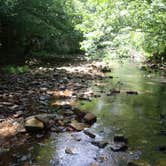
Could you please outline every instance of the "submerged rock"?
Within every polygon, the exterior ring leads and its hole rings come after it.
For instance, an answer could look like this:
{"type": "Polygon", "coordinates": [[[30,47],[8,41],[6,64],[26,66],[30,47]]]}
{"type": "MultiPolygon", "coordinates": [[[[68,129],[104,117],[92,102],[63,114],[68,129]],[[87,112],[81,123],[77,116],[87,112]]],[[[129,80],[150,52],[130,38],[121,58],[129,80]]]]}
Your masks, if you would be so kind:
{"type": "Polygon", "coordinates": [[[128,146],[124,143],[115,143],[110,145],[112,151],[114,152],[118,152],[123,151],[123,152],[127,150],[128,148],[128,146]]]}
{"type": "Polygon", "coordinates": [[[91,142],[92,144],[100,148],[105,148],[108,144],[108,142],[102,141],[95,141],[91,142]]]}
{"type": "Polygon", "coordinates": [[[136,91],[126,91],[127,94],[131,94],[136,95],[139,93],[136,91]]]}
{"type": "Polygon", "coordinates": [[[166,136],[166,130],[161,130],[159,133],[159,135],[166,136]]]}
{"type": "Polygon", "coordinates": [[[115,135],[114,138],[114,142],[122,142],[127,143],[128,141],[128,139],[123,136],[125,135],[118,134],[120,135],[115,135]]]}
{"type": "Polygon", "coordinates": [[[106,73],[107,72],[111,72],[111,69],[107,66],[105,66],[101,68],[101,72],[106,73]]]}
{"type": "Polygon", "coordinates": [[[84,132],[83,130],[84,134],[88,135],[89,137],[94,138],[96,137],[96,135],[92,133],[92,132],[88,130],[84,130],[84,132]]]}
{"type": "Polygon", "coordinates": [[[111,95],[120,93],[120,90],[111,90],[108,94],[107,92],[107,96],[111,96],[111,95]]]}
{"type": "Polygon", "coordinates": [[[138,166],[138,165],[132,162],[128,162],[127,166],[138,166]]]}
{"type": "Polygon", "coordinates": [[[73,150],[70,148],[68,146],[65,150],[65,153],[73,155],[71,154],[74,154],[73,150]]]}
{"type": "Polygon", "coordinates": [[[162,146],[158,146],[157,149],[158,151],[166,153],[166,146],[164,145],[160,145],[162,146]]]}

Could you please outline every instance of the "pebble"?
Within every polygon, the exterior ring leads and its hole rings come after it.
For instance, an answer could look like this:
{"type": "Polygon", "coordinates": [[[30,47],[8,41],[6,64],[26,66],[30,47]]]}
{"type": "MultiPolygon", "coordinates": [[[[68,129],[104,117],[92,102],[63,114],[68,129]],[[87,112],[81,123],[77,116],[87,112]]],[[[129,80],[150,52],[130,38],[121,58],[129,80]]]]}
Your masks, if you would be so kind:
{"type": "Polygon", "coordinates": [[[83,130],[84,134],[88,135],[89,137],[94,138],[96,137],[96,135],[92,133],[92,132],[88,130],[84,130],[84,132],[83,130]]]}

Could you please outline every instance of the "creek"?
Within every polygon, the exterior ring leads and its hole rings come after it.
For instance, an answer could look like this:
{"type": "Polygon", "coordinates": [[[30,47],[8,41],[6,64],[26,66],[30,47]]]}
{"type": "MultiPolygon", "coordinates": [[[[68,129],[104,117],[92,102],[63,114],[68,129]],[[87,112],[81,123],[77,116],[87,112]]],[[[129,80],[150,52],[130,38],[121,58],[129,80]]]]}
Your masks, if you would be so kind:
{"type": "Polygon", "coordinates": [[[98,93],[101,97],[94,98],[90,101],[78,101],[76,106],[81,109],[90,111],[97,115],[97,121],[89,130],[96,135],[95,140],[102,140],[111,142],[116,134],[124,135],[128,140],[128,150],[125,152],[112,152],[109,146],[103,149],[101,149],[91,144],[92,138],[89,137],[82,132],[76,132],[56,134],[54,133],[50,136],[45,138],[41,143],[31,142],[30,144],[22,146],[18,149],[13,149],[5,156],[7,161],[6,165],[16,166],[19,163],[24,162],[28,157],[31,161],[31,165],[38,166],[36,165],[47,166],[51,165],[60,166],[108,166],[112,165],[117,166],[127,166],[127,163],[131,161],[137,163],[137,165],[146,166],[150,165],[155,166],[166,166],[166,150],[161,149],[160,147],[166,147],[166,101],[165,103],[166,95],[166,80],[162,73],[158,72],[146,71],[140,70],[139,66],[130,62],[125,62],[123,63],[115,63],[111,64],[112,72],[107,74],[107,76],[112,76],[114,79],[107,79],[111,77],[99,81],[101,86],[98,86],[96,82],[89,86],[89,89],[98,93]],[[21,157],[16,161],[7,157],[12,155],[10,154],[15,154],[21,157]],[[121,91],[109,95],[108,92],[115,91],[121,91]],[[138,94],[125,93],[129,91],[132,92],[138,92],[138,94]],[[68,149],[66,153],[66,148],[71,148],[72,152],[68,149]]]}

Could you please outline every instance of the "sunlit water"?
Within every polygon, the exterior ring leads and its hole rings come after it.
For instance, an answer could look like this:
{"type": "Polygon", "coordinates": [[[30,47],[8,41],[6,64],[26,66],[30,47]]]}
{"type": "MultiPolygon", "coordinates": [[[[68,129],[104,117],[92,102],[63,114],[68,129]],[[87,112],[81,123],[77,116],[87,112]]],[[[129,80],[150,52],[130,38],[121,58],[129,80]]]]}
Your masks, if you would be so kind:
{"type": "MultiPolygon", "coordinates": [[[[161,165],[166,165],[166,153],[161,152],[157,151],[157,147],[161,145],[166,145],[166,135],[160,135],[160,131],[166,131],[166,80],[158,73],[151,73],[140,70],[135,64],[130,63],[126,63],[122,64],[119,64],[113,65],[113,72],[108,74],[114,77],[112,80],[103,80],[103,82],[107,84],[102,88],[106,93],[113,89],[120,90],[122,93],[109,96],[104,94],[99,98],[95,99],[91,102],[85,104],[80,107],[83,109],[88,110],[93,112],[97,114],[98,118],[96,130],[99,132],[103,129],[104,130],[103,135],[106,139],[112,139],[114,134],[122,134],[129,139],[129,151],[140,151],[140,158],[148,163],[161,165]],[[130,95],[125,93],[128,91],[137,91],[139,95],[130,95]]],[[[99,88],[93,87],[96,91],[99,88]]]]}

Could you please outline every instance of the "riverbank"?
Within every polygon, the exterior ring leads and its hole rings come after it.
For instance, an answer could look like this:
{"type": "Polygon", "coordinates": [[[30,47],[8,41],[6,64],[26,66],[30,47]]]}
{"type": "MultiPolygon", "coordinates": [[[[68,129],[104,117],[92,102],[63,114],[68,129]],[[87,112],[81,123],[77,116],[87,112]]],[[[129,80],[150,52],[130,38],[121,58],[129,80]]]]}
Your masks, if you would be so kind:
{"type": "Polygon", "coordinates": [[[78,131],[82,130],[86,127],[88,127],[96,121],[96,116],[92,114],[88,114],[88,110],[80,110],[74,107],[74,103],[78,100],[92,101],[91,100],[92,97],[98,97],[97,95],[88,89],[91,82],[95,80],[101,80],[105,78],[105,74],[101,71],[107,67],[102,63],[94,63],[81,62],[81,64],[73,62],[75,63],[66,63],[58,65],[58,63],[53,66],[36,67],[25,73],[21,74],[1,74],[0,85],[0,136],[1,154],[2,154],[14,147],[19,146],[28,142],[33,138],[37,139],[41,139],[50,133],[54,132],[56,133],[70,131],[78,131]],[[28,132],[26,129],[34,130],[33,129],[34,126],[35,133],[37,129],[37,135],[32,131],[28,132]],[[50,119],[48,117],[53,114],[55,114],[50,119]],[[26,122],[30,116],[30,121],[26,122]],[[25,123],[30,123],[28,125],[25,123]],[[47,122],[44,120],[47,119],[47,122]]]}

